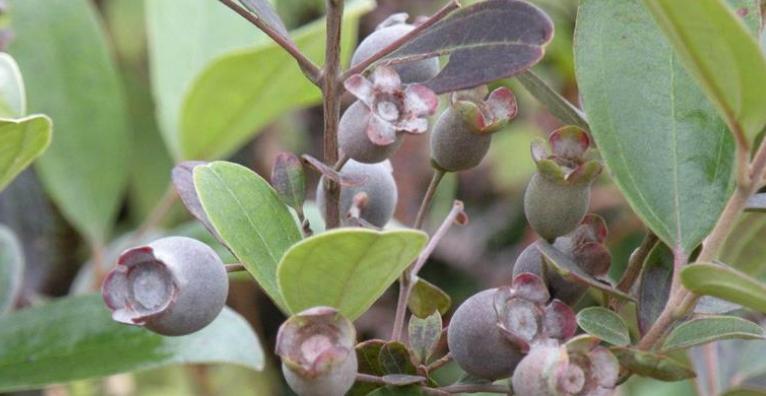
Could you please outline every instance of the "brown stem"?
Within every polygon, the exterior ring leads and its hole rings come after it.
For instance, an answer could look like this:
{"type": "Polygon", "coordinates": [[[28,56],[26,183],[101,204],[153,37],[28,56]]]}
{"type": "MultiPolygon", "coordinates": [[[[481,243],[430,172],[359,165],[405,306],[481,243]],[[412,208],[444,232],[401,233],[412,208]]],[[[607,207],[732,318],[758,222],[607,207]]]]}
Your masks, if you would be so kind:
{"type": "Polygon", "coordinates": [[[270,26],[258,16],[250,12],[236,3],[232,0],[218,0],[222,3],[250,22],[270,37],[275,42],[279,45],[294,58],[305,75],[316,85],[318,85],[321,72],[319,68],[299,50],[295,44],[288,38],[270,26]]]}
{"type": "Polygon", "coordinates": [[[381,59],[390,54],[411,41],[426,29],[441,20],[453,11],[461,6],[458,0],[452,0],[430,17],[417,26],[411,31],[356,65],[350,68],[341,76],[341,81],[343,81],[352,75],[360,73],[367,69],[371,65],[381,59]]]}
{"type": "Polygon", "coordinates": [[[626,269],[620,281],[617,286],[618,290],[628,293],[632,288],[640,274],[644,263],[649,254],[659,240],[657,236],[652,232],[648,231],[639,247],[631,255],[626,269]]]}
{"type": "Polygon", "coordinates": [[[438,391],[430,394],[435,395],[468,393],[489,393],[510,394],[510,388],[506,385],[482,384],[454,384],[448,386],[437,388],[430,388],[424,387],[423,390],[427,392],[430,391],[438,391]]]}
{"type": "Polygon", "coordinates": [[[361,373],[357,373],[356,376],[356,381],[361,382],[379,384],[385,385],[386,384],[385,380],[381,377],[373,375],[365,374],[361,373]]]}
{"type": "Polygon", "coordinates": [[[434,169],[433,175],[415,219],[413,226],[413,228],[418,229],[422,228],[428,208],[429,208],[439,184],[447,172],[438,169],[434,169]]]}
{"type": "Polygon", "coordinates": [[[407,303],[411,294],[417,275],[448,230],[460,217],[465,215],[463,211],[463,203],[460,201],[455,201],[452,209],[441,225],[430,239],[426,246],[412,265],[401,274],[399,281],[399,294],[391,339],[401,341],[402,337],[407,307],[407,303]]]}
{"type": "MultiPolygon", "coordinates": [[[[339,81],[340,69],[340,46],[342,18],[344,5],[344,0],[326,0],[327,7],[326,28],[327,33],[326,40],[325,64],[321,79],[324,98],[324,125],[323,146],[324,164],[334,164],[338,162],[338,153],[337,130],[340,117],[340,97],[342,92],[339,81]]],[[[335,228],[340,225],[340,218],[339,201],[340,189],[338,185],[327,178],[324,183],[326,202],[326,211],[325,216],[327,229],[335,228]]]]}
{"type": "Polygon", "coordinates": [[[231,264],[226,264],[225,267],[227,273],[245,271],[246,269],[243,264],[238,263],[235,263],[231,264]]]}
{"type": "Polygon", "coordinates": [[[451,353],[447,353],[446,355],[428,365],[427,367],[427,371],[430,372],[438,369],[446,365],[453,360],[451,353]]]}
{"type": "Polygon", "coordinates": [[[350,159],[345,153],[341,153],[340,157],[333,167],[333,171],[340,172],[345,165],[350,159]]]}

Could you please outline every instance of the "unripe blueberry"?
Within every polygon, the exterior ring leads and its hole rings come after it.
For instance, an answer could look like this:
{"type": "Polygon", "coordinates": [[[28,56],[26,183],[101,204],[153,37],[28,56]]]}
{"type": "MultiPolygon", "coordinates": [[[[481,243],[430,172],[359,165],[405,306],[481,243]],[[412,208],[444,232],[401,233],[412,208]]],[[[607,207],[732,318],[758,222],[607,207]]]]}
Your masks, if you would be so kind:
{"type": "Polygon", "coordinates": [[[507,339],[498,327],[498,316],[494,306],[497,289],[490,289],[478,293],[466,300],[455,312],[450,322],[448,330],[448,341],[449,349],[455,361],[462,369],[468,373],[481,378],[493,380],[509,377],[523,356],[520,348],[507,339]]]}
{"type": "Polygon", "coordinates": [[[441,114],[434,126],[430,141],[431,155],[434,165],[442,170],[453,172],[470,169],[478,165],[486,155],[490,147],[492,133],[496,132],[516,114],[517,107],[515,98],[508,88],[500,88],[494,91],[485,100],[486,92],[486,87],[480,87],[475,90],[456,93],[452,95],[450,106],[441,114]]]}
{"type": "Polygon", "coordinates": [[[523,358],[514,371],[512,379],[513,393],[519,396],[560,396],[557,390],[555,373],[562,368],[566,361],[566,352],[555,342],[549,342],[537,346],[531,349],[527,355],[523,358]]]}
{"type": "MultiPolygon", "coordinates": [[[[390,17],[381,24],[378,29],[366,37],[359,45],[353,54],[351,62],[352,66],[356,65],[383,49],[415,28],[415,26],[403,22],[407,19],[407,14],[395,14],[390,17]]],[[[405,83],[418,82],[424,82],[436,76],[439,72],[439,62],[438,57],[433,57],[427,59],[396,65],[395,68],[405,83]]]]}
{"type": "Polygon", "coordinates": [[[403,142],[403,135],[397,134],[394,142],[387,145],[379,145],[372,142],[367,134],[368,124],[371,116],[371,112],[365,104],[360,101],[356,101],[345,111],[340,120],[338,128],[338,141],[340,149],[351,158],[357,161],[365,163],[377,163],[386,160],[400,147],[403,142]]]}
{"type": "MultiPolygon", "coordinates": [[[[526,247],[519,256],[514,264],[513,271],[514,276],[524,273],[532,273],[541,277],[545,282],[552,297],[560,300],[570,306],[575,304],[587,291],[587,287],[579,284],[567,281],[552,268],[547,268],[542,254],[538,248],[538,243],[533,243],[526,247]]],[[[569,255],[570,251],[564,249],[560,237],[553,246],[562,251],[562,253],[569,255]]]]}
{"type": "MultiPolygon", "coordinates": [[[[340,211],[343,225],[353,225],[348,220],[346,215],[352,207],[354,197],[358,194],[363,193],[367,195],[366,205],[361,208],[360,218],[374,226],[383,228],[392,217],[397,203],[398,195],[396,184],[392,174],[392,168],[389,161],[385,161],[375,164],[365,164],[350,159],[344,166],[340,173],[347,176],[365,179],[361,184],[353,186],[341,186],[340,197],[340,211]]],[[[316,199],[321,212],[325,213],[326,202],[323,184],[325,178],[321,178],[317,188],[316,199]]]]}
{"type": "Polygon", "coordinates": [[[120,257],[117,266],[108,274],[102,286],[102,294],[106,304],[112,312],[113,319],[120,322],[140,326],[164,335],[184,335],[198,331],[213,321],[223,309],[228,292],[228,280],[225,268],[217,254],[207,245],[194,239],[183,237],[167,237],[155,241],[147,245],[126,250],[120,257]]]}
{"type": "Polygon", "coordinates": [[[543,238],[550,241],[574,230],[587,213],[590,203],[590,186],[586,184],[582,185],[566,185],[550,179],[536,172],[532,177],[526,189],[524,196],[524,209],[526,217],[531,227],[543,238]]]}
{"type": "Polygon", "coordinates": [[[286,380],[291,389],[300,396],[342,396],[352,387],[355,381],[358,368],[357,358],[354,350],[355,338],[355,330],[351,322],[334,309],[329,307],[317,307],[306,310],[291,317],[280,327],[277,338],[276,352],[282,359],[282,370],[286,380]]]}

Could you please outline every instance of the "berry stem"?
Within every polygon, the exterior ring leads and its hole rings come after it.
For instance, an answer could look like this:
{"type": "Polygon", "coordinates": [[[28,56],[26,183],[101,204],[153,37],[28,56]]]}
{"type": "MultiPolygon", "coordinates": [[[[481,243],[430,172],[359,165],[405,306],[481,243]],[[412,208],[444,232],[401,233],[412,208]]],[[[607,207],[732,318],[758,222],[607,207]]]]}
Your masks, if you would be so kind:
{"type": "MultiPolygon", "coordinates": [[[[762,142],[752,161],[748,161],[747,156],[738,155],[738,175],[747,175],[738,177],[738,185],[725,207],[714,228],[704,241],[702,249],[695,261],[701,263],[712,263],[718,256],[721,248],[734,227],[740,215],[746,207],[747,201],[757,190],[761,181],[766,175],[766,142],[762,142]]],[[[685,317],[695,306],[700,296],[684,288],[678,276],[674,276],[674,282],[670,290],[674,290],[665,307],[657,320],[642,338],[638,345],[640,349],[649,350],[656,346],[676,320],[685,317]]],[[[739,154],[745,148],[739,143],[739,154]]]]}
{"type": "Polygon", "coordinates": [[[345,81],[350,76],[364,72],[370,66],[381,59],[392,53],[418,36],[423,31],[443,19],[453,11],[461,7],[459,0],[452,0],[426,20],[417,26],[411,31],[356,65],[348,69],[341,77],[341,81],[345,81]]]}
{"type": "MultiPolygon", "coordinates": [[[[334,164],[338,162],[338,142],[337,138],[340,113],[342,88],[340,82],[340,46],[342,18],[344,5],[344,0],[326,0],[327,11],[326,22],[326,41],[325,64],[321,78],[321,82],[324,99],[323,109],[324,113],[323,159],[325,164],[334,164]]],[[[325,216],[327,229],[335,228],[340,225],[340,219],[339,200],[340,190],[339,186],[328,178],[325,182],[326,212],[325,216]]]]}
{"type": "Polygon", "coordinates": [[[445,387],[435,388],[423,387],[424,394],[437,396],[457,394],[468,393],[496,393],[505,395],[510,394],[508,385],[480,384],[453,384],[445,387]]]}
{"type": "Polygon", "coordinates": [[[265,22],[258,16],[250,12],[236,3],[232,0],[218,0],[222,3],[247,20],[270,37],[273,41],[279,45],[294,58],[303,72],[312,83],[319,85],[321,73],[320,69],[311,60],[306,57],[290,39],[274,29],[265,22]]]}
{"type": "Polygon", "coordinates": [[[430,183],[425,194],[413,225],[413,228],[418,229],[422,228],[428,208],[429,208],[439,184],[447,172],[439,169],[435,169],[430,183]]]}
{"type": "Polygon", "coordinates": [[[246,270],[244,266],[240,263],[234,263],[232,264],[226,264],[225,267],[227,273],[237,272],[244,271],[246,270]]]}

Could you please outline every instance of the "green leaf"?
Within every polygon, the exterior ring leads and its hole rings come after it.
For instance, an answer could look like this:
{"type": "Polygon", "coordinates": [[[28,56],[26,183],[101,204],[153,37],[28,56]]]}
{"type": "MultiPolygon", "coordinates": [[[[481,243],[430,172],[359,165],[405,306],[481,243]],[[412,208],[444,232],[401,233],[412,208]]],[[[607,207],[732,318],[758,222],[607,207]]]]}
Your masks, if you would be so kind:
{"type": "Polygon", "coordinates": [[[292,215],[286,205],[282,203],[277,194],[264,179],[252,171],[242,166],[226,162],[214,162],[209,164],[196,166],[193,171],[194,185],[205,213],[218,234],[271,298],[283,311],[287,312],[287,306],[277,284],[277,265],[289,247],[301,239],[301,233],[292,215]]]}
{"type": "Polygon", "coordinates": [[[423,319],[413,315],[410,318],[408,326],[409,343],[418,362],[425,363],[435,351],[442,334],[442,317],[438,311],[434,311],[431,315],[423,319]]]}
{"type": "Polygon", "coordinates": [[[689,265],[681,271],[681,279],[684,286],[691,291],[698,294],[714,296],[761,312],[766,314],[766,285],[751,277],[733,268],[724,266],[704,263],[689,265]]]}
{"type": "Polygon", "coordinates": [[[113,322],[99,295],[63,298],[38,308],[30,308],[0,319],[0,388],[0,392],[40,387],[50,384],[177,364],[200,363],[231,363],[259,370],[263,368],[264,358],[259,342],[246,320],[227,307],[213,323],[195,334],[178,337],[164,337],[139,327],[129,326],[113,322]]]}
{"type": "Polygon", "coordinates": [[[291,153],[283,152],[277,155],[273,166],[270,180],[272,185],[284,203],[294,209],[298,214],[302,215],[306,196],[306,183],[305,172],[301,160],[295,155],[291,153]]]}
{"type": "Polygon", "coordinates": [[[569,281],[578,283],[582,285],[595,288],[614,297],[625,300],[634,301],[633,297],[615,288],[611,285],[596,279],[585,271],[577,264],[546,241],[540,240],[538,243],[539,248],[547,264],[548,264],[563,277],[569,281]]]}
{"type": "MultiPolygon", "coordinates": [[[[201,0],[145,0],[148,35],[149,63],[153,92],[156,103],[158,120],[163,137],[171,153],[178,160],[181,156],[179,137],[180,131],[181,107],[186,93],[193,82],[211,61],[230,51],[250,47],[259,40],[265,41],[266,37],[247,21],[217,1],[201,0]]],[[[244,86],[240,86],[236,91],[242,94],[244,86]]]]}
{"type": "Polygon", "coordinates": [[[22,248],[18,239],[12,230],[0,224],[0,317],[11,310],[21,290],[24,267],[24,260],[22,248]]]}
{"type": "MultiPolygon", "coordinates": [[[[276,44],[269,41],[245,50],[231,52],[218,58],[207,66],[194,81],[183,100],[180,122],[180,154],[182,158],[208,160],[226,157],[270,123],[288,111],[320,103],[322,93],[304,75],[292,57],[276,44]]],[[[321,60],[324,53],[325,43],[325,21],[319,20],[293,33],[296,44],[310,58],[315,61],[321,60]]],[[[370,0],[361,0],[349,4],[344,14],[342,50],[344,63],[348,58],[356,40],[359,17],[374,7],[374,2],[370,0]]]]}
{"type": "Polygon", "coordinates": [[[23,78],[16,62],[13,57],[6,53],[0,53],[0,117],[20,117],[26,115],[26,93],[23,78]]]}
{"type": "Polygon", "coordinates": [[[743,272],[762,281],[766,281],[766,250],[766,246],[763,242],[766,238],[766,216],[762,213],[747,213],[741,216],[737,224],[722,248],[722,252],[720,257],[721,261],[726,263],[743,272]]]}
{"type": "Polygon", "coordinates": [[[367,396],[419,396],[423,395],[420,387],[412,385],[403,387],[386,386],[382,387],[368,394],[367,396]]]}
{"type": "Polygon", "coordinates": [[[57,134],[47,151],[37,163],[40,176],[46,189],[67,219],[93,243],[103,243],[107,239],[121,203],[129,174],[129,153],[130,141],[123,90],[93,3],[86,0],[10,0],[11,22],[15,35],[9,51],[17,60],[26,78],[29,111],[45,113],[55,120],[57,134]]]}
{"type": "Polygon", "coordinates": [[[417,372],[416,368],[413,362],[413,357],[407,347],[402,343],[398,341],[391,341],[384,344],[380,349],[378,358],[381,370],[385,374],[404,374],[415,375],[417,372]]]}
{"type": "Polygon", "coordinates": [[[711,230],[731,193],[734,144],[725,124],[692,78],[688,75],[649,13],[638,0],[582,0],[578,14],[575,45],[576,73],[591,131],[611,175],[633,209],[650,228],[669,246],[679,253],[689,254],[711,230]]]}
{"type": "MultiPolygon", "coordinates": [[[[753,141],[766,124],[766,77],[766,57],[748,28],[722,0],[643,0],[674,47],[684,65],[702,87],[710,100],[715,104],[720,114],[727,122],[732,131],[740,131],[753,141]]],[[[747,14],[759,15],[758,1],[752,0],[743,8],[747,14]]],[[[756,33],[760,26],[755,26],[756,33]]]]}
{"type": "Polygon", "coordinates": [[[764,339],[764,329],[759,325],[750,321],[738,317],[730,316],[714,316],[695,319],[682,323],[673,329],[664,342],[661,350],[666,351],[680,349],[686,349],[695,346],[719,340],[739,338],[742,339],[764,339]]]}
{"type": "Polygon", "coordinates": [[[610,344],[621,346],[625,346],[631,343],[628,327],[625,322],[619,315],[612,311],[602,307],[590,307],[582,310],[577,314],[577,323],[584,331],[610,344]]]}
{"type": "Polygon", "coordinates": [[[667,356],[646,351],[622,347],[612,347],[610,349],[618,359],[621,366],[638,375],[652,378],[664,381],[677,381],[695,377],[696,375],[690,368],[674,360],[667,356]]]}
{"type": "Polygon", "coordinates": [[[423,232],[411,230],[401,230],[381,232],[362,228],[346,228],[332,230],[306,239],[298,243],[288,250],[279,265],[278,276],[279,285],[290,312],[298,312],[314,306],[328,306],[336,308],[348,318],[354,320],[367,310],[414,260],[426,243],[427,237],[423,232]]]}
{"type": "Polygon", "coordinates": [[[449,310],[452,304],[451,296],[438,287],[427,281],[418,277],[413,287],[408,304],[409,309],[416,317],[425,318],[437,311],[444,316],[449,310]]]}
{"type": "Polygon", "coordinates": [[[38,115],[28,117],[15,120],[9,119],[0,119],[0,191],[4,189],[16,176],[28,166],[46,150],[51,142],[52,122],[47,116],[38,115]]]}
{"type": "Polygon", "coordinates": [[[523,73],[519,74],[516,78],[524,87],[528,91],[546,107],[548,111],[560,120],[564,125],[575,125],[587,131],[590,128],[585,118],[585,114],[548,85],[545,81],[530,69],[523,73]]]}
{"type": "Polygon", "coordinates": [[[664,243],[658,242],[652,249],[645,260],[638,291],[638,323],[641,334],[645,333],[657,319],[666,305],[669,297],[673,274],[673,264],[674,260],[673,253],[664,243]]]}

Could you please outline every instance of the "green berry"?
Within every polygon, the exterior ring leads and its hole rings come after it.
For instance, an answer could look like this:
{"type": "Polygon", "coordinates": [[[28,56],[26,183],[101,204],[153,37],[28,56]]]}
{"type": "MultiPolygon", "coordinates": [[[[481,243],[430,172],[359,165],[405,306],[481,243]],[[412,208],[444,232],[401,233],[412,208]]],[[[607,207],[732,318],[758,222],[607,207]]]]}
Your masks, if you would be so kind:
{"type": "MultiPolygon", "coordinates": [[[[552,268],[546,264],[542,255],[538,247],[538,243],[533,243],[525,248],[519,256],[516,261],[513,268],[513,275],[516,276],[523,273],[531,273],[536,275],[543,279],[548,287],[550,294],[553,298],[561,301],[570,306],[575,304],[587,291],[587,287],[566,280],[552,268]]],[[[564,238],[558,238],[553,246],[558,249],[570,257],[572,249],[568,249],[568,244],[564,238]]]]}
{"type": "Polygon", "coordinates": [[[462,114],[450,106],[440,116],[434,126],[430,142],[432,159],[437,166],[444,170],[454,172],[469,169],[478,165],[488,152],[491,142],[491,134],[480,134],[473,132],[472,127],[464,119],[462,114]]]}
{"type": "Polygon", "coordinates": [[[377,163],[385,160],[391,156],[401,145],[403,141],[403,135],[397,134],[396,139],[393,143],[386,145],[379,145],[371,141],[367,134],[367,130],[371,113],[367,106],[360,101],[356,101],[346,110],[340,120],[338,128],[338,140],[340,148],[348,157],[359,162],[366,163],[377,163]]]}
{"type": "MultiPolygon", "coordinates": [[[[360,218],[373,225],[381,228],[385,226],[393,216],[398,197],[397,187],[392,174],[392,170],[389,160],[374,164],[366,164],[351,160],[346,163],[340,174],[358,178],[365,178],[364,182],[355,186],[341,186],[340,203],[341,218],[344,225],[351,225],[346,216],[351,208],[355,196],[360,193],[365,193],[367,197],[367,204],[361,209],[360,218]]],[[[317,190],[317,204],[324,215],[326,202],[323,184],[325,178],[321,178],[317,190]]]]}
{"type": "Polygon", "coordinates": [[[590,202],[590,183],[583,184],[567,185],[550,179],[537,172],[533,176],[526,189],[524,196],[524,209],[526,217],[530,225],[542,238],[551,241],[574,230],[583,219],[588,211],[590,202]]]}
{"type": "Polygon", "coordinates": [[[491,289],[477,293],[464,302],[455,312],[450,322],[448,330],[448,343],[450,352],[459,366],[468,373],[481,378],[493,380],[510,377],[514,369],[523,356],[519,348],[504,336],[498,326],[498,315],[494,307],[497,289],[491,289]]]}

